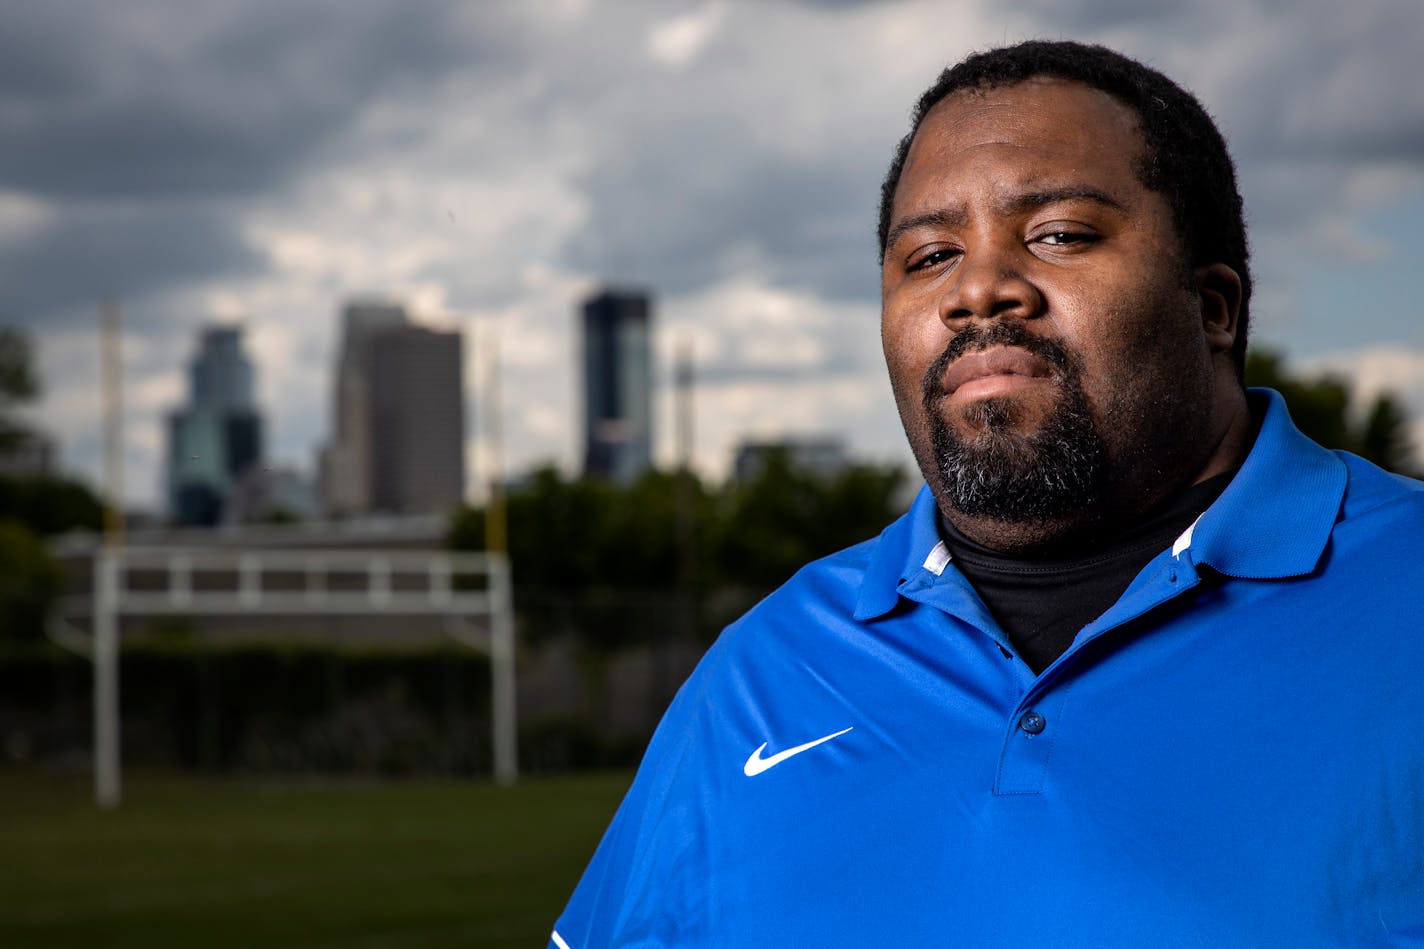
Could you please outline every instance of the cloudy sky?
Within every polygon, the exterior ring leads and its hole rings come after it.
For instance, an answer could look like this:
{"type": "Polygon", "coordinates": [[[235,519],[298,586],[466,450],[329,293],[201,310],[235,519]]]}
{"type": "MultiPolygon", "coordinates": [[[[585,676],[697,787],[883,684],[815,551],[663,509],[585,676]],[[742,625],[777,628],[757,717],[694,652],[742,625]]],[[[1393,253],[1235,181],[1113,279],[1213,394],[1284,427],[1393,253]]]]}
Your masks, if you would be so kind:
{"type": "MultiPolygon", "coordinates": [[[[1424,6],[1416,0],[1094,0],[814,2],[810,0],[512,0],[508,2],[229,0],[0,2],[0,321],[28,327],[37,342],[47,390],[34,417],[59,438],[65,466],[97,483],[99,469],[97,300],[111,294],[122,302],[126,327],[126,492],[134,504],[159,504],[164,413],[185,398],[184,366],[205,323],[241,321],[256,362],[272,460],[308,469],[327,430],[337,311],[345,299],[375,296],[406,300],[424,321],[498,339],[503,359],[508,463],[515,470],[546,458],[573,470],[579,442],[574,307],[603,279],[656,291],[662,393],[673,349],[689,344],[698,359],[697,465],[717,477],[739,437],[841,433],[859,456],[908,461],[879,356],[874,214],[879,182],[913,100],[946,64],[974,49],[1037,36],[1105,42],[1152,63],[1196,91],[1222,124],[1240,164],[1257,268],[1256,341],[1284,352],[1296,366],[1350,371],[1364,388],[1394,387],[1424,420],[1424,304],[1417,294],[1424,212],[1424,6]]],[[[662,399],[659,455],[668,457],[671,407],[662,399]]]]}

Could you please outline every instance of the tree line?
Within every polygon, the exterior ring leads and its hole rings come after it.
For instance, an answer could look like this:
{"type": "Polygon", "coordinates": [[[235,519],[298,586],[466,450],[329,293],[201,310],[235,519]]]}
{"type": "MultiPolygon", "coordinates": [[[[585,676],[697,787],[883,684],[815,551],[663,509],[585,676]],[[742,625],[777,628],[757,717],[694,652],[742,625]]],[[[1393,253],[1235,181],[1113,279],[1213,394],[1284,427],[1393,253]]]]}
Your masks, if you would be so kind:
{"type": "MultiPolygon", "coordinates": [[[[567,477],[551,466],[534,471],[507,493],[508,543],[521,611],[545,612],[532,631],[568,626],[610,647],[659,635],[672,621],[704,636],[811,560],[876,535],[899,513],[909,493],[908,473],[890,465],[856,464],[829,478],[797,467],[785,452],[772,452],[756,477],[713,486],[686,472],[651,471],[631,486],[567,477]]],[[[82,482],[61,475],[0,476],[0,639],[39,639],[50,604],[61,592],[62,572],[45,551],[45,539],[70,530],[100,531],[104,515],[98,496],[82,482]]],[[[1268,350],[1253,350],[1247,358],[1246,383],[1281,390],[1298,427],[1321,444],[1354,452],[1386,468],[1406,474],[1420,473],[1410,447],[1408,414],[1395,396],[1385,392],[1363,403],[1345,378],[1331,375],[1304,377],[1290,371],[1282,357],[1268,350]]],[[[42,392],[31,340],[22,330],[0,325],[0,454],[12,453],[34,436],[21,411],[42,392]]],[[[465,507],[452,515],[447,540],[456,549],[483,549],[485,510],[465,507]]]]}
{"type": "Polygon", "coordinates": [[[1279,354],[1267,349],[1248,351],[1245,367],[1246,385],[1274,388],[1284,396],[1295,424],[1305,434],[1326,447],[1350,451],[1388,470],[1416,477],[1422,474],[1411,445],[1408,414],[1396,396],[1388,392],[1381,393],[1363,405],[1346,377],[1333,374],[1303,377],[1290,372],[1279,354]]]}
{"type": "MultiPolygon", "coordinates": [[[[747,603],[768,592],[810,559],[874,536],[899,512],[905,474],[895,465],[858,464],[828,478],[797,467],[784,451],[771,451],[757,477],[713,487],[687,472],[650,471],[631,485],[621,486],[595,479],[570,479],[551,466],[540,469],[507,494],[508,543],[523,637],[536,639],[569,627],[596,644],[612,648],[653,639],[689,622],[697,625],[687,633],[704,636],[747,603]],[[684,615],[689,609],[705,620],[716,618],[712,629],[684,615]]],[[[484,549],[486,510],[466,507],[453,516],[448,541],[455,549],[484,549]]]]}
{"type": "MultiPolygon", "coordinates": [[[[613,648],[665,635],[687,621],[678,612],[693,609],[697,634],[704,638],[811,560],[872,537],[901,512],[908,493],[907,473],[893,466],[855,465],[830,478],[797,468],[787,454],[774,452],[758,476],[714,487],[687,473],[651,472],[629,486],[566,477],[553,467],[540,469],[510,491],[507,498],[508,542],[523,630],[534,639],[569,629],[593,644],[613,648]]],[[[1409,417],[1396,396],[1385,393],[1363,402],[1345,378],[1331,375],[1304,377],[1290,372],[1281,356],[1266,349],[1251,352],[1246,363],[1246,384],[1274,388],[1283,393],[1298,428],[1326,447],[1347,449],[1397,473],[1417,474],[1409,439],[1409,417]]],[[[484,549],[485,510],[465,507],[453,516],[448,541],[457,549],[484,549]]]]}

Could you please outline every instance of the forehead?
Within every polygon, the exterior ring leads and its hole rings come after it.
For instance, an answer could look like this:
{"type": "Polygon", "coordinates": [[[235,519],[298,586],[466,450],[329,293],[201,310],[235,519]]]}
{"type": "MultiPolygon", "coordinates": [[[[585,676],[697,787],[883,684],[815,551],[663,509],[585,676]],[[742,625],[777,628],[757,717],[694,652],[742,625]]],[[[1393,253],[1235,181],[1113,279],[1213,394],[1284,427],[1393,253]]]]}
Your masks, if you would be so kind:
{"type": "Polygon", "coordinates": [[[1145,190],[1135,168],[1146,147],[1134,112],[1106,93],[1080,83],[1055,79],[1037,78],[1007,86],[956,91],[935,105],[923,120],[911,144],[894,201],[895,216],[925,203],[942,201],[944,189],[961,181],[986,180],[1008,190],[1021,185],[1084,183],[1122,191],[1145,190]]]}

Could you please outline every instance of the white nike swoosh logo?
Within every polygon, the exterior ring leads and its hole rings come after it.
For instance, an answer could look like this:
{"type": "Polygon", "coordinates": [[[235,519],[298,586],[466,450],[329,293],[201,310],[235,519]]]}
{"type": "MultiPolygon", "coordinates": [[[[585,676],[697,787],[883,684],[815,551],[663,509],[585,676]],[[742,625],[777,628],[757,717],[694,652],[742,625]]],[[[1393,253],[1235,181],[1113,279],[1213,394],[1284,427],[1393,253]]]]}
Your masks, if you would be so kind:
{"type": "Polygon", "coordinates": [[[749,777],[759,774],[792,757],[853,730],[853,726],[803,744],[784,750],[766,758],[762,758],[761,754],[770,742],[765,742],[751,754],[744,766],[744,774],[749,777]]]}

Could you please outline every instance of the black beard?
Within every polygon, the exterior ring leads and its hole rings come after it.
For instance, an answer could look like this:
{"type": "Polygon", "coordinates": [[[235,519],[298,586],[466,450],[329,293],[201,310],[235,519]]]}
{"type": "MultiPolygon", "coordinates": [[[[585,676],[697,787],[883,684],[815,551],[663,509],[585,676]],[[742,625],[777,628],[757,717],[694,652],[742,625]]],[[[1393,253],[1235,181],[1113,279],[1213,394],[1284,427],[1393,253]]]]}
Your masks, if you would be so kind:
{"type": "Polygon", "coordinates": [[[1075,363],[1058,343],[1031,334],[1015,321],[999,321],[986,330],[974,323],[958,334],[926,373],[922,386],[924,407],[930,423],[931,441],[942,501],[967,516],[1010,522],[1032,522],[1053,519],[1093,506],[1103,497],[1106,474],[1106,449],[1090,415],[1075,363]],[[963,354],[997,345],[1016,346],[1055,366],[1062,398],[1040,429],[1026,436],[1012,431],[1018,411],[1012,399],[990,398],[974,402],[964,410],[964,419],[979,430],[969,438],[961,438],[939,411],[940,385],[948,365],[963,354]]]}

